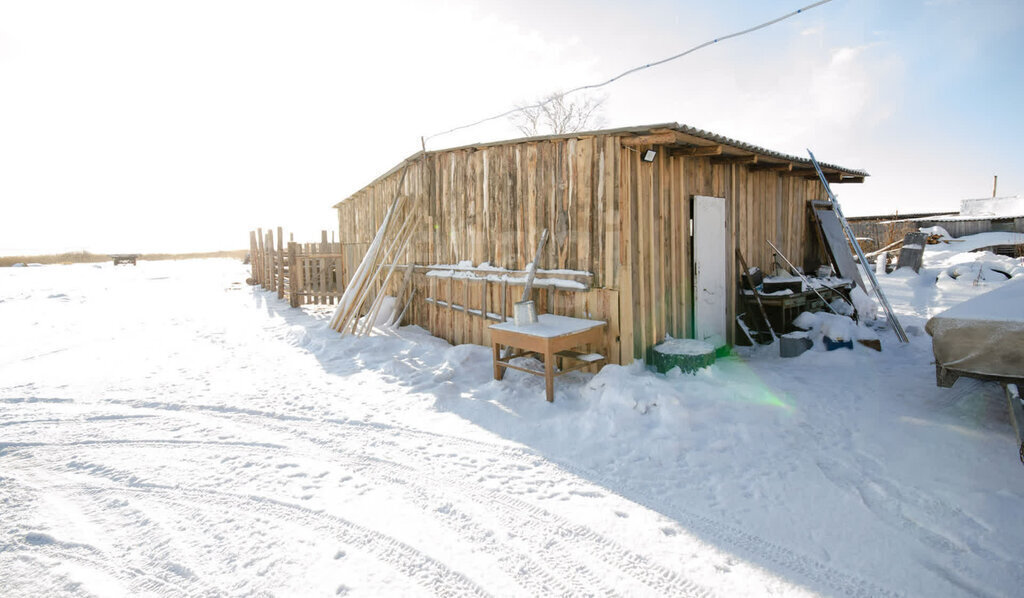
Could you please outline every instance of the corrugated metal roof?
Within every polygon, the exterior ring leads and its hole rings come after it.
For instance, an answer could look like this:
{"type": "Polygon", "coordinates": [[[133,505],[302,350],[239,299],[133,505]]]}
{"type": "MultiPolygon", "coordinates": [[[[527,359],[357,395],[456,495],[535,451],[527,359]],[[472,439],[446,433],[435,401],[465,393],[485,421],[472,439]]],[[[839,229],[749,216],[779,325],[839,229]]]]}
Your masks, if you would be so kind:
{"type": "Polygon", "coordinates": [[[915,218],[914,220],[920,221],[937,222],[960,222],[983,221],[1009,221],[1018,218],[1024,218],[1024,213],[1019,214],[991,216],[977,215],[973,215],[965,216],[957,215],[915,218]]]}
{"type": "Polygon", "coordinates": [[[955,215],[957,212],[948,211],[944,212],[911,213],[901,214],[872,215],[862,216],[846,216],[847,221],[852,223],[856,222],[875,221],[879,224],[895,223],[930,217],[945,216],[955,215]]]}
{"type": "MultiPolygon", "coordinates": [[[[687,125],[671,123],[576,132],[566,134],[539,136],[519,138],[489,142],[469,144],[441,149],[416,152],[360,189],[372,185],[396,172],[405,164],[414,160],[424,154],[431,154],[470,149],[481,149],[498,146],[558,139],[579,138],[602,135],[648,135],[657,131],[672,130],[699,139],[784,162],[790,162],[812,168],[814,167],[810,159],[779,152],[687,125]]],[[[849,168],[830,163],[818,161],[823,170],[855,177],[865,177],[870,175],[865,170],[849,168]]],[[[345,202],[353,193],[333,206],[336,207],[345,202]]]]}
{"type": "MultiPolygon", "coordinates": [[[[707,140],[737,148],[768,157],[773,157],[785,161],[803,164],[809,167],[813,167],[811,160],[775,151],[686,125],[673,124],[673,128],[684,133],[707,140]]],[[[847,168],[835,164],[819,161],[819,165],[824,169],[829,169],[856,176],[870,176],[865,170],[847,168]]]]}

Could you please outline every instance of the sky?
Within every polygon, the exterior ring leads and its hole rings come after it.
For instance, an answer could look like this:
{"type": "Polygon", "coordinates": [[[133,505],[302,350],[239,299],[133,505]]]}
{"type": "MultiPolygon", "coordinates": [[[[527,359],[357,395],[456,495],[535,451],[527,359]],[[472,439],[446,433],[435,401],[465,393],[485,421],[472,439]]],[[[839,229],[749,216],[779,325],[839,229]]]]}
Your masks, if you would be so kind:
{"type": "MultiPolygon", "coordinates": [[[[0,255],[85,250],[96,252],[181,252],[247,248],[249,229],[282,226],[300,241],[319,240],[320,230],[336,230],[335,204],[419,149],[420,138],[483,118],[550,93],[597,81],[790,12],[811,1],[607,2],[602,1],[424,2],[108,1],[0,0],[0,255]]],[[[678,60],[631,75],[603,89],[605,124],[610,127],[679,122],[801,157],[809,147],[820,160],[869,171],[865,184],[835,186],[847,216],[959,209],[960,199],[992,195],[993,174],[999,176],[999,195],[1024,194],[1024,164],[1019,147],[1024,129],[1024,3],[1017,0],[836,0],[763,30],[721,42],[678,60]]],[[[512,123],[505,120],[429,140],[428,149],[520,137],[512,123]]]]}

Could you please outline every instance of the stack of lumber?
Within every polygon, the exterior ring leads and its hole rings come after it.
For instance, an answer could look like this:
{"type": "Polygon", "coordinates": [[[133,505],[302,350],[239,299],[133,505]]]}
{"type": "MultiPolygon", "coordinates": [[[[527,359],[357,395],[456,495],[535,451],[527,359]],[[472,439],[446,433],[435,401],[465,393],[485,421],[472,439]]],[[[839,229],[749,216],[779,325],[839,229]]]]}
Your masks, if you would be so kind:
{"type": "MultiPolygon", "coordinates": [[[[369,334],[378,318],[387,296],[386,291],[398,266],[396,258],[404,254],[421,220],[421,211],[415,208],[415,199],[402,194],[401,190],[405,175],[404,169],[395,197],[386,213],[376,234],[350,281],[341,298],[330,323],[331,328],[345,335],[349,334],[363,336],[369,334]]],[[[411,268],[407,267],[402,269],[408,279],[411,275],[411,268]]],[[[394,323],[394,315],[388,315],[387,323],[394,323]]]]}

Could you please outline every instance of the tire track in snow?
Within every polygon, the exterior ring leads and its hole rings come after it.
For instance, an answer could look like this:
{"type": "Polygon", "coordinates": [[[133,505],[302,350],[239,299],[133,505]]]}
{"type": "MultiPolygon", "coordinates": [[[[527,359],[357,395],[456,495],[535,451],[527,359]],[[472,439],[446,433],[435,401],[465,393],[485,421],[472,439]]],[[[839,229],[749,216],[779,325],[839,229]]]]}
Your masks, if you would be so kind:
{"type": "Polygon", "coordinates": [[[306,422],[319,425],[334,424],[369,435],[369,431],[386,431],[405,438],[415,437],[434,440],[475,450],[495,451],[504,458],[514,459],[534,467],[539,462],[547,462],[579,477],[601,486],[607,493],[638,504],[665,515],[712,544],[754,562],[765,562],[799,577],[801,581],[809,581],[829,589],[839,595],[873,597],[901,595],[850,573],[838,570],[816,559],[721,521],[663,501],[649,494],[644,488],[636,487],[626,482],[612,480],[597,472],[557,458],[543,455],[529,448],[491,443],[383,423],[301,416],[254,409],[244,409],[222,406],[164,403],[149,401],[125,401],[109,400],[111,402],[146,408],[199,411],[222,417],[229,415],[244,415],[256,419],[259,425],[268,426],[266,419],[278,422],[279,429],[295,431],[287,427],[279,428],[285,422],[306,422]],[[626,486],[629,497],[615,490],[619,486],[626,486]]]}
{"type": "MultiPolygon", "coordinates": [[[[440,596],[488,596],[487,592],[463,575],[424,553],[392,537],[359,525],[340,517],[320,512],[298,504],[255,495],[240,495],[208,489],[186,488],[143,482],[132,472],[81,460],[72,460],[64,465],[77,471],[118,483],[117,487],[75,484],[65,487],[86,490],[85,495],[107,492],[134,492],[149,497],[158,496],[162,502],[174,505],[180,512],[195,508],[195,504],[210,503],[212,497],[229,511],[249,505],[257,505],[260,513],[282,520],[328,530],[329,535],[354,549],[369,553],[440,596]],[[174,493],[198,498],[200,503],[189,503],[173,498],[174,493]]],[[[65,448],[83,446],[121,445],[177,448],[182,447],[229,447],[243,449],[247,455],[256,452],[278,456],[293,453],[281,452],[287,447],[271,443],[231,442],[216,442],[150,439],[137,441],[90,441],[59,443],[12,443],[14,448],[36,447],[40,446],[65,448]]],[[[129,577],[104,565],[105,561],[74,554],[69,556],[87,566],[113,575],[126,586],[138,590],[154,591],[159,589],[165,594],[169,587],[144,569],[135,567],[136,576],[129,577]],[[142,575],[150,581],[140,587],[134,580],[142,575]]],[[[146,513],[139,511],[132,524],[119,529],[136,528],[142,522],[149,522],[146,513]]],[[[134,545],[161,545],[167,542],[147,537],[134,545]]],[[[172,571],[184,571],[184,578],[195,578],[188,569],[174,564],[172,571]]],[[[168,569],[159,563],[150,563],[151,567],[159,570],[168,569]]],[[[561,582],[551,576],[551,585],[556,588],[561,582]]],[[[112,514],[101,507],[103,517],[111,518],[112,514]]],[[[538,595],[545,595],[543,586],[537,586],[538,595]]],[[[563,596],[571,593],[563,584],[563,596]]],[[[56,488],[50,485],[45,491],[50,492],[56,488]]]]}
{"type": "MultiPolygon", "coordinates": [[[[712,591],[684,578],[680,574],[618,544],[588,527],[571,521],[534,504],[515,498],[502,491],[484,488],[473,482],[450,478],[441,481],[427,474],[421,469],[384,458],[368,456],[354,456],[345,447],[337,448],[327,447],[329,441],[308,440],[321,443],[330,451],[356,464],[363,463],[375,475],[392,483],[417,486],[425,493],[430,492],[424,485],[433,486],[433,495],[441,497],[449,496],[453,486],[476,504],[502,505],[506,508],[490,511],[502,521],[504,529],[521,531],[529,528],[532,537],[538,539],[536,550],[546,555],[545,562],[563,563],[569,554],[579,552],[589,557],[596,557],[613,570],[618,570],[662,596],[710,596],[712,591]]],[[[581,562],[562,572],[576,578],[581,573],[593,584],[601,584],[600,578],[592,574],[587,566],[581,562]]],[[[578,593],[579,586],[574,584],[573,593],[578,593]]],[[[604,594],[614,594],[613,590],[603,590],[604,594]]]]}
{"type": "Polygon", "coordinates": [[[139,445],[167,445],[190,446],[235,447],[286,449],[286,446],[277,444],[246,441],[211,441],[167,439],[108,439],[104,440],[83,440],[60,442],[0,442],[0,456],[8,449],[15,449],[49,447],[65,447],[103,445],[122,445],[126,446],[139,445]]]}
{"type": "MultiPolygon", "coordinates": [[[[837,570],[812,558],[717,520],[674,506],[665,505],[642,489],[629,487],[629,499],[614,490],[616,483],[600,474],[554,458],[546,457],[527,448],[491,444],[469,439],[448,436],[396,426],[389,426],[400,432],[403,437],[418,436],[476,449],[496,449],[503,457],[517,460],[533,468],[539,463],[549,463],[602,487],[607,493],[667,515],[681,525],[724,550],[728,549],[742,556],[760,558],[810,580],[828,587],[838,594],[868,598],[900,595],[854,575],[837,570]]],[[[487,499],[506,503],[511,502],[546,513],[562,525],[575,525],[541,508],[504,494],[492,492],[488,494],[487,499]]],[[[340,420],[326,420],[330,423],[369,429],[388,425],[374,424],[367,426],[361,422],[354,423],[340,420]]],[[[652,567],[659,571],[660,579],[673,579],[677,574],[662,567],[652,567]]],[[[636,567],[649,579],[649,561],[636,563],[636,567]]],[[[575,529],[586,537],[587,528],[575,529]]]]}
{"type": "MultiPolygon", "coordinates": [[[[436,515],[439,520],[480,551],[492,555],[496,561],[512,578],[532,595],[543,596],[555,595],[568,596],[577,595],[612,596],[616,593],[606,586],[601,577],[581,562],[568,562],[566,556],[573,550],[559,539],[561,527],[538,528],[536,522],[521,517],[515,518],[499,512],[500,529],[533,529],[532,539],[547,538],[536,542],[530,549],[543,555],[539,563],[529,556],[499,542],[495,530],[483,526],[463,511],[451,505],[451,484],[433,481],[429,489],[421,483],[424,479],[421,472],[407,466],[373,457],[351,455],[346,451],[337,451],[339,458],[329,460],[334,465],[342,464],[370,477],[376,482],[384,482],[407,492],[407,497],[424,512],[436,515]]],[[[68,468],[131,487],[160,486],[146,482],[133,472],[76,458],[64,465],[68,468]]],[[[318,455],[291,450],[287,453],[262,447],[245,447],[247,456],[257,452],[276,457],[284,455],[316,459],[318,455]]],[[[475,505],[487,498],[477,493],[473,498],[475,505]]],[[[162,446],[160,441],[151,440],[144,443],[154,447],[162,446]]],[[[181,445],[176,442],[166,444],[170,449],[181,445]]],[[[488,509],[488,514],[495,515],[495,511],[488,509]]],[[[605,560],[612,566],[618,563],[605,560]]]]}
{"type": "MultiPolygon", "coordinates": [[[[504,458],[514,459],[533,468],[539,463],[549,463],[602,487],[607,493],[667,515],[681,525],[724,550],[736,552],[738,556],[754,557],[754,561],[761,559],[795,573],[803,578],[828,587],[840,595],[852,596],[875,597],[900,595],[854,575],[840,571],[817,560],[720,521],[671,505],[665,505],[642,489],[629,487],[630,498],[614,490],[617,484],[603,475],[552,457],[546,457],[527,448],[500,445],[385,424],[355,422],[340,420],[321,420],[331,423],[367,430],[384,427],[393,429],[403,437],[417,436],[475,449],[494,449],[504,458]]],[[[487,496],[487,500],[513,501],[549,514],[557,521],[564,519],[540,508],[501,493],[487,496]]],[[[661,567],[660,576],[664,579],[671,579],[675,573],[661,567]]],[[[647,563],[636,564],[640,571],[648,571],[647,563]]]]}
{"type": "MultiPolygon", "coordinates": [[[[532,537],[538,540],[534,549],[546,555],[542,562],[559,565],[557,573],[572,580],[565,594],[579,594],[582,587],[602,588],[604,582],[582,562],[567,563],[566,555],[582,551],[588,556],[596,556],[607,565],[625,574],[663,596],[706,596],[712,594],[709,590],[681,577],[678,573],[621,546],[591,529],[530,503],[517,499],[499,491],[481,488],[472,482],[450,479],[442,481],[425,475],[423,470],[383,458],[353,455],[350,447],[332,446],[331,441],[313,437],[304,430],[279,423],[271,423],[261,420],[260,425],[293,436],[298,436],[341,457],[348,465],[364,469],[376,478],[407,488],[415,488],[421,497],[435,497],[421,500],[419,506],[428,512],[450,495],[452,486],[458,487],[462,494],[471,498],[475,504],[503,504],[507,509],[489,512],[501,520],[505,529],[516,530],[531,529],[532,537]]],[[[534,467],[544,460],[537,455],[531,455],[518,449],[457,438],[457,443],[477,450],[483,447],[496,449],[504,456],[511,456],[534,467]]],[[[448,443],[453,437],[401,428],[402,436],[415,434],[448,443]]],[[[363,425],[360,421],[361,432],[395,431],[395,427],[384,424],[363,425]]],[[[594,594],[615,594],[611,589],[594,590],[594,594]]],[[[549,581],[555,579],[545,573],[544,577],[549,581]]],[[[456,516],[465,514],[458,510],[456,516]]]]}
{"type": "MultiPolygon", "coordinates": [[[[8,534],[10,540],[5,544],[0,544],[0,558],[6,552],[23,561],[38,563],[43,569],[37,573],[44,578],[48,576],[67,578],[67,584],[59,585],[61,593],[80,587],[81,583],[54,568],[62,563],[72,562],[88,570],[101,572],[118,583],[123,588],[130,588],[133,594],[144,593],[156,593],[167,596],[197,594],[184,588],[180,578],[170,581],[137,568],[127,570],[110,554],[89,544],[62,541],[45,532],[46,526],[33,524],[31,520],[39,518],[25,512],[28,505],[35,505],[39,494],[53,495],[55,488],[42,484],[37,487],[25,485],[14,477],[0,478],[0,503],[22,505],[21,512],[6,511],[17,524],[8,534]]],[[[0,581],[3,580],[4,567],[0,567],[0,581]]],[[[85,595],[94,595],[86,590],[85,595]]]]}
{"type": "Polygon", "coordinates": [[[324,530],[340,543],[372,555],[438,596],[491,596],[485,590],[463,574],[411,546],[380,532],[360,525],[339,516],[319,511],[297,504],[252,494],[238,494],[210,489],[202,489],[146,483],[124,486],[73,484],[65,487],[89,493],[119,495],[134,494],[161,502],[186,512],[200,505],[218,504],[228,512],[255,511],[261,515],[311,528],[324,530]],[[193,501],[187,502],[181,497],[192,497],[193,501]]]}

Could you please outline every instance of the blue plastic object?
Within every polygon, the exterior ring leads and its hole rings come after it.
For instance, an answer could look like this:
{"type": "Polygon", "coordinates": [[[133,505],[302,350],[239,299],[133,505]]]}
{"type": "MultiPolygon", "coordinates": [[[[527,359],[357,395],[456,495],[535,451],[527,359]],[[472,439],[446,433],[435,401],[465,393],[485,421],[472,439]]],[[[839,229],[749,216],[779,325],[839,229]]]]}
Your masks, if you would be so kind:
{"type": "Polygon", "coordinates": [[[823,341],[828,351],[831,351],[842,348],[853,349],[853,340],[834,340],[827,336],[823,336],[823,341]]]}

